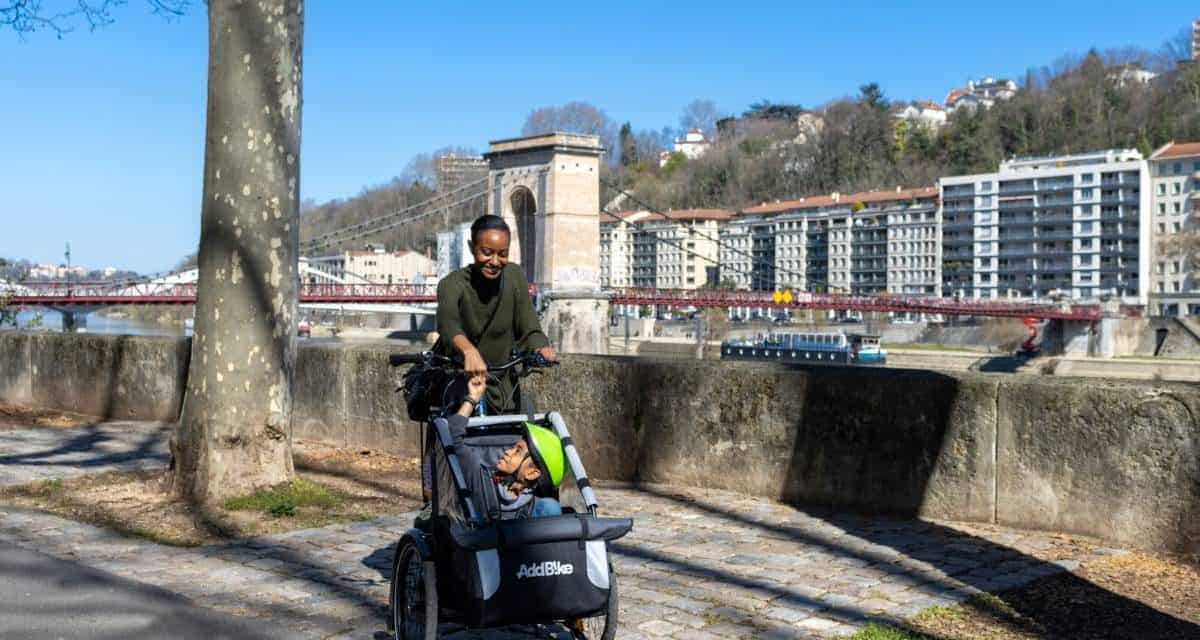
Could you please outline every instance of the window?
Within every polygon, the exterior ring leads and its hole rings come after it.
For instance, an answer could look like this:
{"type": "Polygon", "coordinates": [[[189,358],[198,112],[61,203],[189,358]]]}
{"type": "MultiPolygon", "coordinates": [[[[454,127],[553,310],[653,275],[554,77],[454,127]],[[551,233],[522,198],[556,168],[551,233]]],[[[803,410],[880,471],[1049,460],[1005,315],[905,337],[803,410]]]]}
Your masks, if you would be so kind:
{"type": "Polygon", "coordinates": [[[1176,222],[1172,223],[1172,232],[1175,233],[1179,233],[1181,230],[1181,225],[1179,222],[1176,222]]]}
{"type": "Polygon", "coordinates": [[[1161,233],[1165,233],[1166,231],[1166,227],[1165,223],[1159,223],[1158,226],[1158,232],[1161,233]]]}
{"type": "Polygon", "coordinates": [[[1172,194],[1181,194],[1181,182],[1177,181],[1172,184],[1172,194]]]}
{"type": "Polygon", "coordinates": [[[1093,222],[1083,222],[1079,223],[1080,233],[1091,233],[1093,230],[1093,222]]]}
{"type": "Polygon", "coordinates": [[[1093,189],[1090,188],[1080,189],[1080,198],[1084,200],[1089,200],[1093,198],[1093,189]]]}
{"type": "Polygon", "coordinates": [[[1195,171],[1200,171],[1200,161],[1193,161],[1192,166],[1192,170],[1195,171]]]}
{"type": "Polygon", "coordinates": [[[981,191],[992,191],[992,183],[989,181],[985,181],[980,183],[979,187],[981,191]]]}
{"type": "Polygon", "coordinates": [[[1086,173],[1081,175],[1081,184],[1092,184],[1094,178],[1094,174],[1090,173],[1086,173]]]}
{"type": "Polygon", "coordinates": [[[1158,208],[1158,212],[1160,215],[1166,213],[1166,204],[1164,203],[1159,203],[1158,208]]]}
{"type": "Polygon", "coordinates": [[[1161,195],[1165,195],[1166,193],[1166,185],[1163,181],[1157,184],[1158,190],[1158,194],[1161,195]]]}
{"type": "Polygon", "coordinates": [[[1181,203],[1179,202],[1174,202],[1173,205],[1173,213],[1177,214],[1181,213],[1181,203]]]}
{"type": "Polygon", "coordinates": [[[1176,261],[1171,264],[1171,274],[1177,274],[1180,272],[1181,262],[1176,261]]]}
{"type": "Polygon", "coordinates": [[[1173,173],[1178,174],[1182,173],[1183,169],[1182,168],[1182,163],[1178,162],[1177,162],[1173,164],[1173,173]]]}

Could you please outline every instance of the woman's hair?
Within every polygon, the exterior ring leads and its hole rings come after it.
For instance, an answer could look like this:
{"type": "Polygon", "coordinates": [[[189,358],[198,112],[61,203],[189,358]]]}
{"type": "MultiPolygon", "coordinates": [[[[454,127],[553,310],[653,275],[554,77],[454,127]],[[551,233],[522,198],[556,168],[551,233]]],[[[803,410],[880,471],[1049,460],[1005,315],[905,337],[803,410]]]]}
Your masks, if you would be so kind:
{"type": "Polygon", "coordinates": [[[497,230],[502,231],[511,237],[511,232],[509,227],[503,218],[499,216],[489,214],[478,217],[471,225],[471,242],[477,242],[479,234],[491,230],[497,230]]]}

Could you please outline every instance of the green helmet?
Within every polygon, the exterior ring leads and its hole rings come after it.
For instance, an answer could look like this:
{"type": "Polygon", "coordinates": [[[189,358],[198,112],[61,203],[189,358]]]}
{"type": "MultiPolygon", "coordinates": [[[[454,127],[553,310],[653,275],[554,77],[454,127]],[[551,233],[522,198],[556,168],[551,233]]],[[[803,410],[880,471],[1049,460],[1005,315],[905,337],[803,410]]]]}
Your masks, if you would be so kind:
{"type": "Polygon", "coordinates": [[[553,488],[558,488],[563,480],[565,472],[565,452],[560,438],[550,429],[531,423],[525,423],[525,433],[531,456],[545,478],[549,479],[553,488]]]}

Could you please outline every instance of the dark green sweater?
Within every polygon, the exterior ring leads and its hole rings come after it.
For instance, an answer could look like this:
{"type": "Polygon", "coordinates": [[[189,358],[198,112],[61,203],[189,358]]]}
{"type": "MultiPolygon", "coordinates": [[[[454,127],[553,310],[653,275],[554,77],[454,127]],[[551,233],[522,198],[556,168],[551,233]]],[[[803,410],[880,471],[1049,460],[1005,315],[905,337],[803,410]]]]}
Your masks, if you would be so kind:
{"type": "MultiPolygon", "coordinates": [[[[536,315],[523,269],[518,264],[510,263],[505,266],[499,281],[490,281],[477,273],[473,265],[449,274],[438,283],[437,331],[441,334],[434,351],[449,356],[459,355],[451,340],[458,335],[465,335],[477,348],[488,365],[500,365],[508,360],[514,348],[532,351],[549,345],[536,315]]],[[[512,398],[513,381],[505,376],[500,385],[488,386],[488,413],[494,414],[519,410],[512,398]]]]}

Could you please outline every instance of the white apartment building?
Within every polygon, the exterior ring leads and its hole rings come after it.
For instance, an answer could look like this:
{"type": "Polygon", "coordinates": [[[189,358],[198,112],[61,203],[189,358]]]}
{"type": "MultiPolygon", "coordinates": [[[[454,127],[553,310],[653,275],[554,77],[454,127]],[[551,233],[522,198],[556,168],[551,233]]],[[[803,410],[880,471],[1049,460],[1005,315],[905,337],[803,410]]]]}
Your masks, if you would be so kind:
{"type": "MultiPolygon", "coordinates": [[[[429,256],[410,250],[386,251],[382,245],[369,245],[366,249],[349,251],[339,254],[303,258],[311,267],[325,272],[348,283],[379,284],[420,284],[435,283],[437,279],[437,263],[429,256]]],[[[316,275],[310,275],[310,282],[317,282],[316,275]]]]}
{"type": "Polygon", "coordinates": [[[451,272],[467,266],[473,262],[469,247],[471,221],[455,225],[452,230],[437,233],[437,252],[436,275],[438,282],[451,272]]]}
{"type": "Polygon", "coordinates": [[[734,288],[746,290],[757,289],[754,285],[752,252],[753,246],[753,237],[756,232],[755,219],[734,218],[720,228],[720,241],[719,258],[721,266],[719,277],[720,281],[732,283],[734,288]]]}
{"type": "Polygon", "coordinates": [[[602,288],[624,288],[634,286],[633,265],[635,228],[633,224],[643,220],[652,214],[645,211],[624,211],[610,215],[602,214],[600,225],[600,279],[602,288]]]}
{"type": "Polygon", "coordinates": [[[787,289],[867,295],[894,293],[937,295],[939,290],[940,222],[938,215],[938,190],[932,187],[842,194],[838,193],[764,204],[746,209],[727,227],[725,235],[728,245],[751,246],[753,257],[725,257],[729,250],[723,248],[722,263],[753,271],[753,278],[730,274],[744,287],[759,290],[787,289]]]}
{"type": "Polygon", "coordinates": [[[607,216],[601,222],[601,286],[618,287],[625,286],[676,289],[696,289],[717,284],[721,223],[733,216],[732,212],[718,209],[669,210],[662,214],[643,211],[617,213],[619,221],[607,216]]]}
{"type": "Polygon", "coordinates": [[[1151,194],[1152,202],[1150,218],[1152,262],[1149,289],[1149,314],[1175,317],[1189,315],[1200,315],[1200,273],[1180,246],[1180,241],[1187,235],[1200,234],[1200,215],[1195,203],[1200,197],[1200,142],[1184,143],[1171,142],[1156,151],[1150,158],[1151,194]]]}
{"type": "Polygon", "coordinates": [[[945,177],[940,181],[942,208],[942,295],[979,299],[1064,297],[1091,302],[1111,294],[1130,304],[1147,304],[1150,255],[1150,197],[1148,166],[1137,150],[1109,150],[1083,154],[1019,159],[1002,162],[997,173],[945,177]]]}

